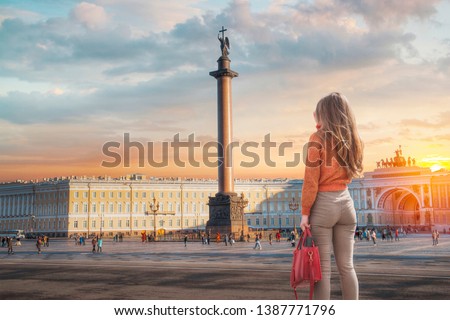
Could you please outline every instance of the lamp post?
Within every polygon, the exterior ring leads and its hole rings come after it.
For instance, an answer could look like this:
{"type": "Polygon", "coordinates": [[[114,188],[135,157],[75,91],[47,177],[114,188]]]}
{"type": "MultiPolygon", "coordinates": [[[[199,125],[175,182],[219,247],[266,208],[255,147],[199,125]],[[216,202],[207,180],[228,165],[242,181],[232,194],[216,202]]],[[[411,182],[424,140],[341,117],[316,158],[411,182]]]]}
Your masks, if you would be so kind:
{"type": "Polygon", "coordinates": [[[173,215],[176,213],[174,212],[160,212],[158,213],[160,205],[159,206],[159,202],[157,202],[155,196],[152,201],[152,203],[150,203],[150,211],[146,211],[145,214],[146,215],[153,215],[154,219],[154,237],[156,241],[156,216],[159,215],[173,215]]]}
{"type": "Polygon", "coordinates": [[[244,239],[244,208],[247,207],[248,203],[248,199],[246,199],[243,192],[241,194],[241,199],[242,199],[238,204],[238,208],[240,209],[241,217],[241,223],[242,221],[241,228],[241,241],[245,240],[244,239]]]}
{"type": "Polygon", "coordinates": [[[33,215],[31,215],[31,233],[34,233],[35,227],[35,216],[33,215]]]}
{"type": "Polygon", "coordinates": [[[291,209],[293,214],[294,228],[294,233],[296,233],[296,219],[295,212],[299,207],[299,203],[295,201],[295,200],[294,196],[289,204],[290,211],[291,209]]]}
{"type": "Polygon", "coordinates": [[[103,227],[103,223],[104,213],[100,213],[102,214],[99,214],[100,218],[100,237],[104,236],[103,235],[102,233],[103,227]]]}
{"type": "Polygon", "coordinates": [[[150,203],[150,214],[147,210],[146,215],[151,214],[153,215],[154,219],[154,236],[156,240],[156,219],[157,211],[159,211],[159,202],[156,202],[156,198],[154,197],[152,201],[154,202],[150,203]]]}

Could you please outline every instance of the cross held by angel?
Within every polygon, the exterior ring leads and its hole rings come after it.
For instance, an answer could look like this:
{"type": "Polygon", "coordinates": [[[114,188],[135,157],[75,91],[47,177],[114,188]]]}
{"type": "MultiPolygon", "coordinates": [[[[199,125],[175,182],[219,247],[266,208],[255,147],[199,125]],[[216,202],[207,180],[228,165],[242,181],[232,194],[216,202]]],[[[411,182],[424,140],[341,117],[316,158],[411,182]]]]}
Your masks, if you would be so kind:
{"type": "Polygon", "coordinates": [[[218,39],[220,43],[220,46],[222,54],[223,57],[227,57],[229,53],[230,45],[230,43],[228,37],[225,37],[224,33],[228,30],[226,29],[224,29],[223,25],[221,31],[220,29],[218,35],[218,39]],[[220,36],[220,33],[222,33],[222,36],[220,36]]]}

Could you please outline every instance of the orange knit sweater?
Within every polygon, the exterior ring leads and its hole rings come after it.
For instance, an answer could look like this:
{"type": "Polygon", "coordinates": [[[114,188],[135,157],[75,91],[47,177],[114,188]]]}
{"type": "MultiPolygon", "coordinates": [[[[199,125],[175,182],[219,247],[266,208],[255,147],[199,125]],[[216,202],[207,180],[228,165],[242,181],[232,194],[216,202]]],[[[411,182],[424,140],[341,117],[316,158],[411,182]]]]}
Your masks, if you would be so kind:
{"type": "Polygon", "coordinates": [[[302,215],[310,215],[310,211],[315,201],[318,192],[336,191],[345,190],[351,181],[348,177],[345,168],[341,166],[333,155],[327,154],[327,152],[331,154],[332,148],[326,148],[324,138],[323,140],[320,130],[311,135],[308,143],[306,165],[301,201],[302,205],[302,215]]]}

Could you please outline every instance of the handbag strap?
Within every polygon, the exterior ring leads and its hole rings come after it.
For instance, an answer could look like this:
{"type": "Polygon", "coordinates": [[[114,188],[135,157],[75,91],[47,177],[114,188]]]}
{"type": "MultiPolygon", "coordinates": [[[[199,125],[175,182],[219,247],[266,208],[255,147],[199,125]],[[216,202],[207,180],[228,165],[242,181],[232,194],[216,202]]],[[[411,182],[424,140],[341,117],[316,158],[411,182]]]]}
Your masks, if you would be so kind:
{"type": "Polygon", "coordinates": [[[314,291],[315,275],[313,265],[313,253],[311,250],[309,255],[310,273],[310,287],[309,300],[312,300],[313,298],[314,291]]]}
{"type": "Polygon", "coordinates": [[[310,228],[305,228],[305,229],[301,236],[300,237],[298,244],[296,249],[299,250],[304,246],[307,238],[310,237],[312,242],[312,246],[315,247],[315,245],[310,228]]]}

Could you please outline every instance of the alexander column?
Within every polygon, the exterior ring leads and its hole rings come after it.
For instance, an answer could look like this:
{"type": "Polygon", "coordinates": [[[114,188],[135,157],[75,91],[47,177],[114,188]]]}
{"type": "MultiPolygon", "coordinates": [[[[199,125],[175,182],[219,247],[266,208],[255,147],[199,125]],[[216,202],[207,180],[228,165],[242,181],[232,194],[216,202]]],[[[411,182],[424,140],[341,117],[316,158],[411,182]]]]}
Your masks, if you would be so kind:
{"type": "Polygon", "coordinates": [[[207,224],[206,230],[211,233],[211,237],[215,237],[217,232],[224,236],[226,234],[233,233],[235,237],[243,235],[248,232],[247,224],[243,222],[244,209],[246,201],[243,196],[238,196],[234,191],[234,183],[232,163],[232,105],[231,82],[233,78],[238,76],[238,73],[230,69],[230,64],[231,60],[228,57],[230,47],[229,38],[224,36],[227,29],[222,28],[219,32],[218,39],[220,43],[221,55],[218,60],[218,70],[208,73],[217,80],[218,140],[218,193],[213,197],[209,197],[209,220],[207,224]]]}

